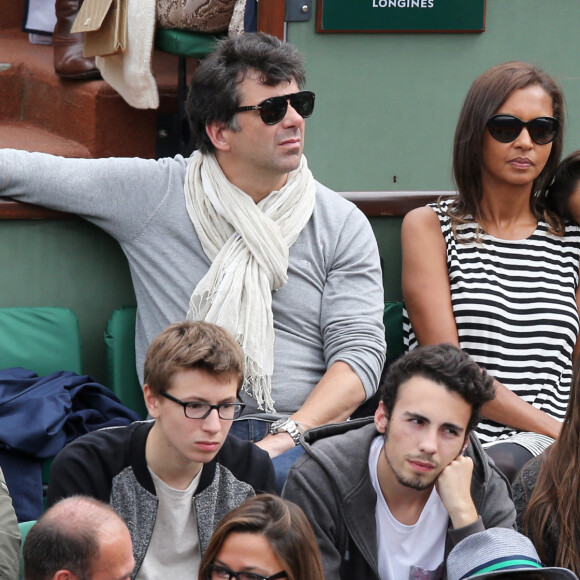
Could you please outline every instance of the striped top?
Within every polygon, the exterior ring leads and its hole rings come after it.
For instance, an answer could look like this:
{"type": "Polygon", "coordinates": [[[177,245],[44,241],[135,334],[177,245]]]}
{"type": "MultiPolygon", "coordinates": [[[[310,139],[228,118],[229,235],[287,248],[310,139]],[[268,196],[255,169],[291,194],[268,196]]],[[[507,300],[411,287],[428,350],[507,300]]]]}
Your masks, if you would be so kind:
{"type": "MultiPolygon", "coordinates": [[[[495,378],[526,401],[559,420],[564,418],[571,384],[572,353],[579,331],[579,318],[575,295],[578,282],[580,247],[580,227],[568,224],[563,237],[548,234],[547,225],[541,220],[532,236],[522,240],[504,240],[482,233],[475,242],[476,223],[463,224],[456,227],[461,242],[453,236],[450,218],[443,212],[449,203],[443,202],[440,207],[436,204],[429,205],[437,214],[445,241],[453,311],[457,327],[460,347],[495,378]]],[[[549,437],[533,433],[524,433],[485,419],[478,425],[477,434],[484,445],[508,440],[523,446],[536,456],[553,441],[549,437]]],[[[418,345],[405,310],[404,315],[405,344],[410,350],[418,345]]]]}

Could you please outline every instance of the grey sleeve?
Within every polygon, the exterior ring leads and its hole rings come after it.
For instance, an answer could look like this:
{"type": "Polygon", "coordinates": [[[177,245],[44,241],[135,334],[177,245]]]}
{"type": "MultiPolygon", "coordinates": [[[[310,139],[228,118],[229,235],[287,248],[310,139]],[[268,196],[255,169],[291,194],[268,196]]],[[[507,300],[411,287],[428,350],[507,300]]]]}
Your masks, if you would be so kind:
{"type": "Polygon", "coordinates": [[[491,475],[486,484],[482,507],[481,506],[480,513],[485,529],[496,527],[504,527],[516,529],[516,512],[512,498],[510,485],[505,478],[497,472],[494,465],[491,475]]]}
{"type": "Polygon", "coordinates": [[[16,580],[19,578],[20,556],[20,541],[21,537],[16,516],[5,480],[2,472],[0,469],[0,580],[16,580]]]}
{"type": "Polygon", "coordinates": [[[328,367],[336,361],[343,361],[350,365],[361,380],[368,398],[376,392],[386,354],[385,336],[383,323],[384,297],[380,261],[376,239],[367,218],[357,208],[353,208],[341,231],[323,293],[321,319],[326,363],[328,367]]]}
{"type": "Polygon", "coordinates": [[[453,528],[449,529],[448,534],[449,538],[454,546],[462,540],[471,535],[477,533],[481,532],[485,530],[481,516],[474,522],[459,528],[453,528]]]}
{"type": "Polygon", "coordinates": [[[76,214],[94,223],[119,240],[130,239],[141,232],[158,209],[171,189],[177,187],[183,190],[183,178],[186,162],[181,156],[159,160],[132,158],[76,159],[9,149],[0,149],[0,197],[11,197],[19,201],[36,204],[52,209],[76,214]]]}
{"type": "Polygon", "coordinates": [[[308,461],[306,470],[298,469],[296,465],[291,467],[282,493],[282,497],[295,503],[303,509],[314,531],[323,564],[325,578],[339,579],[342,559],[342,555],[338,546],[340,529],[344,524],[337,511],[337,506],[331,504],[333,497],[331,483],[322,469],[313,461],[308,461]]]}

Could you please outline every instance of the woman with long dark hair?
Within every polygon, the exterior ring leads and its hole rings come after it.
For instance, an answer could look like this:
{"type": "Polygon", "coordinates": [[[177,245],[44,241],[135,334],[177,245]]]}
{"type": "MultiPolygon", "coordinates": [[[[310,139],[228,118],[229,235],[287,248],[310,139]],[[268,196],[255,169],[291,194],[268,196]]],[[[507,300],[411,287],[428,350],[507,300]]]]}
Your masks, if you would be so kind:
{"type": "Polygon", "coordinates": [[[199,574],[199,580],[279,580],[324,580],[323,572],[316,540],[310,524],[299,506],[273,495],[263,494],[250,499],[224,516],[218,525],[203,556],[199,574]]]}
{"type": "Polygon", "coordinates": [[[465,99],[456,130],[453,154],[453,168],[458,197],[409,212],[402,225],[403,273],[403,292],[406,308],[406,338],[408,346],[449,342],[461,347],[496,379],[496,399],[483,407],[484,418],[476,431],[490,455],[511,481],[528,460],[542,452],[558,436],[567,405],[573,355],[579,331],[577,292],[580,248],[580,227],[568,225],[545,205],[545,193],[561,156],[564,125],[564,98],[556,82],[540,68],[521,62],[509,62],[492,67],[474,81],[465,99]]]}
{"type": "Polygon", "coordinates": [[[567,568],[580,575],[580,357],[575,360],[573,381],[567,411],[560,435],[553,445],[542,454],[526,464],[516,479],[513,488],[514,502],[516,506],[518,529],[532,540],[541,559],[546,565],[567,568]]]}

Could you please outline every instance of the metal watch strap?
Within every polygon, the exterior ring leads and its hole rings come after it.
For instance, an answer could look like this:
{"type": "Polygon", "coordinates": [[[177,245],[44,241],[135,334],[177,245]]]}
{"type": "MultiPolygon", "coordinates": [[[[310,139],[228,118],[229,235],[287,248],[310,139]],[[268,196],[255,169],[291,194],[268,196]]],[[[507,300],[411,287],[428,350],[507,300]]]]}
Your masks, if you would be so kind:
{"type": "Polygon", "coordinates": [[[271,424],[269,431],[273,434],[277,434],[283,431],[287,432],[292,438],[296,447],[300,444],[301,431],[298,425],[295,421],[290,418],[286,419],[278,420],[271,424]]]}

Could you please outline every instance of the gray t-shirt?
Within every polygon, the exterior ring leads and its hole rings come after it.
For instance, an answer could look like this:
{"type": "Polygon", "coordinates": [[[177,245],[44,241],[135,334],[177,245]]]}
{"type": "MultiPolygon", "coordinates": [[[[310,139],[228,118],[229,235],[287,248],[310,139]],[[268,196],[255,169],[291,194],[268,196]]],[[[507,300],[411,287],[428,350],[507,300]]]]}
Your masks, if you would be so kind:
{"type": "Polygon", "coordinates": [[[162,578],[196,578],[198,573],[201,561],[201,554],[198,530],[193,498],[201,477],[201,469],[186,489],[181,490],[170,487],[149,468],[148,468],[154,483],[158,500],[158,507],[151,539],[144,560],[134,580],[158,580],[162,578]]]}

